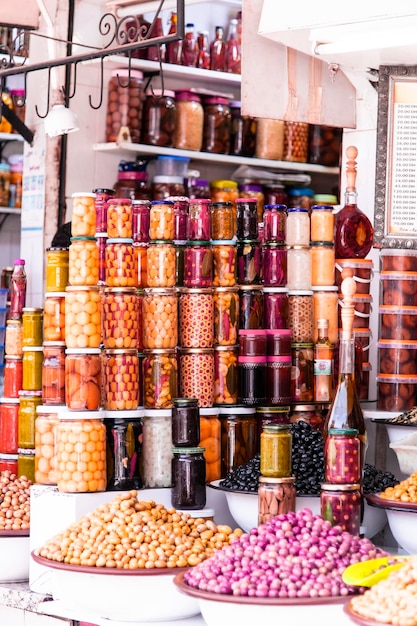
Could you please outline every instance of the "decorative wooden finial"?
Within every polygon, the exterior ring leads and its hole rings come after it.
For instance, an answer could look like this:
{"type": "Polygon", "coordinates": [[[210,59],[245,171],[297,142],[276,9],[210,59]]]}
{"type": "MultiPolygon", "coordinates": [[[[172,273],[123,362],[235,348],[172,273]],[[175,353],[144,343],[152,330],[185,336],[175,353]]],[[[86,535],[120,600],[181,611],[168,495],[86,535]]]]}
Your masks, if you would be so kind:
{"type": "Polygon", "coordinates": [[[358,155],[358,149],[354,146],[349,146],[346,150],[346,155],[347,159],[346,166],[346,176],[347,184],[346,186],[347,190],[351,191],[355,190],[356,186],[357,166],[356,160],[358,155]]]}
{"type": "Polygon", "coordinates": [[[343,296],[343,303],[341,307],[342,335],[342,339],[351,339],[353,335],[354,309],[354,296],[356,292],[356,285],[355,280],[351,277],[346,277],[341,284],[341,292],[343,296]]]}

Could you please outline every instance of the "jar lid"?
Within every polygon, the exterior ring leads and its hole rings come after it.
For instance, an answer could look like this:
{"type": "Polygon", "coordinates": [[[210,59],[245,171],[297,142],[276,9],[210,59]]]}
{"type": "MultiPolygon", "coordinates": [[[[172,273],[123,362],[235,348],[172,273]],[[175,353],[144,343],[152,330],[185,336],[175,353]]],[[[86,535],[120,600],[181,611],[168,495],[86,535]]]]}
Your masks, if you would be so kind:
{"type": "Polygon", "coordinates": [[[117,245],[118,244],[133,244],[133,239],[131,238],[108,238],[106,242],[106,245],[113,244],[117,245]]]}
{"type": "Polygon", "coordinates": [[[201,102],[201,97],[196,93],[189,90],[177,90],[179,91],[175,91],[175,96],[177,101],[188,101],[201,102]]]}
{"type": "Polygon", "coordinates": [[[301,348],[312,348],[314,347],[314,343],[312,342],[294,342],[296,343],[291,343],[291,348],[296,348],[294,349],[301,348]]]}
{"type": "Polygon", "coordinates": [[[211,96],[207,97],[204,97],[203,102],[203,104],[222,104],[226,105],[230,104],[228,98],[217,96],[211,96]]]}
{"type": "MultiPolygon", "coordinates": [[[[175,354],[176,350],[175,348],[157,348],[155,349],[144,349],[144,355],[150,355],[169,354],[167,355],[175,354]]],[[[123,349],[118,350],[121,354],[127,352],[123,349]]],[[[130,350],[130,352],[136,352],[136,350],[130,350]]],[[[108,352],[107,349],[106,352],[108,352]]]]}
{"type": "MultiPolygon", "coordinates": [[[[395,350],[405,349],[409,350],[410,349],[417,349],[417,340],[400,340],[384,339],[380,339],[377,343],[377,347],[380,348],[397,349],[395,350]]],[[[357,333],[355,329],[355,336],[357,336],[357,333]]]]}
{"type": "MultiPolygon", "coordinates": [[[[187,354],[214,354],[214,349],[213,347],[201,348],[184,348],[180,347],[179,349],[180,351],[180,355],[187,354]]],[[[166,350],[162,350],[162,352],[166,352],[166,350]]],[[[173,349],[173,352],[175,352],[175,349],[173,349]]]]}
{"type": "Polygon", "coordinates": [[[148,244],[143,245],[142,247],[152,246],[156,245],[161,246],[172,246],[173,244],[173,240],[169,240],[153,239],[154,240],[150,240],[148,244]]]}
{"type": "Polygon", "coordinates": [[[358,429],[349,428],[345,429],[339,429],[335,428],[333,429],[329,429],[328,432],[329,435],[358,435],[359,433],[358,429]]]}
{"type": "Polygon", "coordinates": [[[299,188],[293,188],[289,189],[288,194],[290,196],[305,196],[314,197],[314,191],[310,188],[306,188],[303,187],[299,188]]]}
{"type": "Polygon", "coordinates": [[[9,172],[10,172],[10,167],[9,165],[4,163],[0,163],[0,171],[9,172]]]}
{"type": "Polygon", "coordinates": [[[265,204],[263,208],[267,210],[273,210],[271,209],[282,211],[287,211],[287,205],[283,204],[265,204]]]}
{"type": "Polygon", "coordinates": [[[97,194],[102,194],[111,195],[115,193],[115,190],[113,189],[101,188],[97,188],[92,190],[92,193],[97,194]]]}
{"type": "Polygon", "coordinates": [[[325,483],[321,484],[321,490],[332,491],[356,491],[360,489],[360,485],[355,483],[351,484],[340,484],[329,483],[325,483]]]}
{"type": "Polygon", "coordinates": [[[67,286],[65,290],[67,294],[67,292],[90,291],[98,292],[100,288],[99,286],[95,285],[87,286],[83,285],[81,286],[67,286]]]}
{"type": "Polygon", "coordinates": [[[143,407],[138,407],[137,409],[129,410],[104,410],[103,415],[104,419],[138,419],[144,416],[145,411],[143,407]]]}
{"type": "Polygon", "coordinates": [[[157,417],[172,417],[172,410],[170,409],[144,409],[144,416],[145,418],[150,417],[148,418],[157,417]]]}
{"type": "Polygon", "coordinates": [[[211,243],[214,246],[219,246],[224,245],[236,247],[236,240],[232,239],[213,240],[212,238],[211,243]]]}
{"type": "Polygon", "coordinates": [[[314,247],[333,248],[334,245],[333,242],[327,241],[311,241],[310,244],[311,247],[314,247]]]}
{"type": "Polygon", "coordinates": [[[237,285],[231,285],[233,286],[223,287],[216,287],[213,289],[214,293],[226,293],[230,292],[234,293],[238,293],[239,289],[239,286],[237,285]]]}
{"type": "Polygon", "coordinates": [[[2,453],[0,455],[0,460],[4,460],[5,461],[9,460],[11,461],[15,461],[18,459],[18,455],[2,453]]]}
{"type": "Polygon", "coordinates": [[[37,413],[46,414],[55,414],[57,415],[68,410],[66,406],[67,405],[47,405],[41,404],[36,406],[36,411],[37,413]]]}
{"type": "Polygon", "coordinates": [[[213,348],[215,352],[233,352],[238,350],[240,346],[236,345],[217,345],[213,348]]]}
{"type": "Polygon", "coordinates": [[[35,457],[35,449],[25,448],[18,448],[18,456],[21,457],[35,457]]]}
{"type": "Polygon", "coordinates": [[[263,429],[265,430],[278,431],[284,430],[288,430],[290,429],[290,425],[288,424],[270,424],[268,423],[263,425],[263,429]]]}
{"type": "Polygon", "coordinates": [[[43,312],[43,308],[37,307],[25,307],[22,309],[22,313],[41,313],[43,312]]]}
{"type": "Polygon", "coordinates": [[[69,410],[64,412],[60,415],[60,419],[68,421],[87,420],[95,420],[99,419],[100,420],[104,418],[104,411],[99,410],[97,411],[88,410],[82,411],[77,411],[69,410]]]}
{"type": "Polygon", "coordinates": [[[150,200],[144,199],[132,199],[131,201],[132,207],[140,205],[141,206],[145,206],[147,209],[150,205],[150,200]]]}
{"type": "Polygon", "coordinates": [[[136,287],[108,287],[104,288],[103,293],[108,294],[114,294],[123,293],[132,294],[132,295],[136,293],[136,287]]]}
{"type": "Polygon", "coordinates": [[[317,407],[316,405],[311,405],[305,404],[307,405],[295,404],[297,405],[292,405],[292,411],[303,411],[307,412],[314,411],[318,408],[317,407]]]}
{"type": "Polygon", "coordinates": [[[219,416],[223,416],[227,415],[232,417],[236,416],[245,415],[255,415],[256,411],[255,407],[246,407],[238,405],[229,405],[225,406],[218,406],[219,416]]]}
{"type": "Polygon", "coordinates": [[[24,346],[22,349],[23,352],[42,352],[43,350],[43,346],[24,346]]]}
{"type": "MultiPolygon", "coordinates": [[[[354,268],[373,267],[373,263],[372,259],[335,259],[335,263],[345,268],[354,268]]],[[[405,275],[408,276],[409,272],[406,272],[405,275]]]]}
{"type": "Polygon", "coordinates": [[[186,243],[186,247],[205,247],[210,246],[210,244],[211,242],[207,240],[197,240],[191,241],[193,240],[188,240],[186,243]]]}
{"type": "Polygon", "coordinates": [[[19,404],[19,398],[15,398],[1,397],[0,400],[0,404],[19,404]]]}
{"type": "MultiPolygon", "coordinates": [[[[151,207],[159,205],[166,205],[171,206],[175,203],[171,200],[166,199],[162,199],[160,200],[154,200],[150,202],[150,205],[151,207]]],[[[181,178],[179,177],[172,177],[175,178],[181,178]]]]}
{"type": "MultiPolygon", "coordinates": [[[[54,247],[50,247],[46,248],[46,252],[54,252],[52,253],[63,252],[67,257],[68,253],[68,248],[64,247],[58,247],[52,246],[54,247]]],[[[12,269],[11,267],[10,269],[12,269]]]]}
{"type": "Polygon", "coordinates": [[[295,478],[294,476],[288,477],[271,477],[259,476],[259,482],[265,484],[269,483],[270,484],[293,483],[295,482],[295,478]]]}
{"type": "Polygon", "coordinates": [[[45,298],[51,297],[65,297],[65,292],[46,292],[45,294],[45,298]]]}
{"type": "Polygon", "coordinates": [[[282,405],[280,406],[270,406],[272,407],[260,406],[256,407],[256,413],[265,413],[276,414],[287,413],[289,412],[291,407],[289,406],[282,405]]]}
{"type": "Polygon", "coordinates": [[[279,336],[286,337],[290,337],[292,334],[292,329],[265,329],[265,331],[267,335],[271,335],[275,337],[281,337],[279,336]]]}
{"type": "Polygon", "coordinates": [[[174,454],[201,454],[204,452],[206,448],[202,447],[172,447],[171,450],[174,454]]]}
{"type": "Polygon", "coordinates": [[[182,294],[197,294],[208,295],[213,294],[214,289],[212,288],[196,288],[198,287],[192,288],[181,287],[177,290],[182,294]]]}
{"type": "Polygon", "coordinates": [[[219,413],[219,409],[216,407],[200,407],[199,410],[200,417],[218,417],[219,413]]]}
{"type": "Polygon", "coordinates": [[[211,207],[212,209],[216,208],[221,209],[229,209],[233,207],[233,203],[229,201],[214,201],[216,202],[211,202],[211,207]]]}
{"type": "Polygon", "coordinates": [[[262,192],[262,186],[261,184],[253,183],[242,183],[240,184],[239,185],[239,190],[242,191],[257,191],[262,192]]]}
{"type": "Polygon", "coordinates": [[[43,343],[43,347],[49,348],[58,347],[56,348],[65,347],[66,344],[65,341],[44,341],[43,343]]]}
{"type": "Polygon", "coordinates": [[[211,199],[209,198],[192,198],[189,200],[189,204],[192,205],[206,205],[211,204],[211,199]]]}
{"type": "MultiPolygon", "coordinates": [[[[317,205],[334,205],[338,204],[338,200],[336,195],[328,194],[315,194],[314,197],[314,201],[317,202],[317,205]]],[[[328,207],[332,209],[334,208],[332,207],[328,207]]],[[[314,205],[312,208],[314,209],[314,205]]]]}
{"type": "MultiPolygon", "coordinates": [[[[182,176],[162,175],[157,175],[153,177],[153,183],[168,183],[179,184],[183,185],[184,180],[182,176]]],[[[152,201],[152,204],[163,204],[167,202],[168,202],[172,203],[172,201],[162,200],[155,200],[157,201],[152,201]]]]}
{"type": "Polygon", "coordinates": [[[5,357],[5,361],[13,360],[17,361],[21,361],[22,360],[22,356],[15,355],[11,355],[5,354],[4,359],[5,357]]]}
{"type": "Polygon", "coordinates": [[[95,193],[89,192],[76,192],[71,195],[72,198],[83,197],[91,198],[95,198],[95,193]]]}
{"type": "MultiPolygon", "coordinates": [[[[323,211],[327,211],[332,212],[333,210],[333,206],[331,206],[324,204],[318,204],[312,206],[312,211],[319,211],[319,210],[323,211]]],[[[315,201],[317,197],[318,196],[315,196],[315,201]]]]}
{"type": "Polygon", "coordinates": [[[41,398],[42,396],[42,391],[20,390],[18,393],[19,399],[20,397],[27,398],[41,398]]]}
{"type": "Polygon", "coordinates": [[[65,353],[68,355],[74,355],[78,354],[82,355],[95,354],[100,354],[101,352],[100,348],[66,348],[65,353]]]}
{"type": "MultiPolygon", "coordinates": [[[[311,296],[313,295],[313,291],[311,290],[289,290],[288,293],[289,296],[311,296]]],[[[322,289],[322,288],[323,287],[319,288],[322,289]]]]}
{"type": "Polygon", "coordinates": [[[210,181],[210,187],[213,188],[217,188],[226,189],[224,188],[238,189],[238,184],[236,181],[219,179],[220,180],[214,180],[210,181]]]}
{"type": "Polygon", "coordinates": [[[322,292],[320,291],[329,292],[336,292],[338,291],[338,287],[336,286],[312,286],[311,288],[312,292],[322,292]]]}
{"type": "Polygon", "coordinates": [[[252,290],[257,291],[262,291],[263,289],[263,285],[254,284],[252,285],[243,285],[243,284],[238,286],[240,291],[248,291],[252,290]]]}
{"type": "Polygon", "coordinates": [[[148,288],[144,288],[144,293],[146,296],[159,295],[166,295],[175,296],[177,295],[177,291],[175,287],[169,288],[164,287],[156,288],[150,288],[146,287],[148,288]]]}
{"type": "Polygon", "coordinates": [[[136,349],[126,348],[123,349],[121,348],[112,349],[114,348],[110,349],[105,349],[104,352],[106,354],[118,354],[129,355],[129,356],[138,354],[136,349]]]}
{"type": "Polygon", "coordinates": [[[308,209],[303,208],[299,207],[292,207],[287,209],[288,213],[308,213],[308,209]]]}
{"type": "Polygon", "coordinates": [[[285,287],[264,287],[264,293],[275,293],[280,294],[280,293],[284,294],[288,294],[288,289],[285,287]]]}
{"type": "Polygon", "coordinates": [[[179,397],[177,398],[173,398],[172,401],[173,405],[179,407],[194,406],[199,403],[197,398],[191,398],[179,397]]]}
{"type": "Polygon", "coordinates": [[[257,204],[258,202],[259,201],[255,198],[251,197],[240,197],[235,199],[236,204],[246,203],[257,204]]]}
{"type": "Polygon", "coordinates": [[[118,198],[120,197],[114,198],[113,196],[107,203],[109,208],[112,205],[131,205],[131,199],[129,198],[118,198]]]}
{"type": "Polygon", "coordinates": [[[229,106],[232,108],[240,108],[241,106],[241,101],[239,100],[233,100],[229,102],[229,106]]]}
{"type": "Polygon", "coordinates": [[[248,337],[253,336],[266,336],[267,331],[265,330],[267,329],[239,329],[238,332],[238,336],[248,337]]]}

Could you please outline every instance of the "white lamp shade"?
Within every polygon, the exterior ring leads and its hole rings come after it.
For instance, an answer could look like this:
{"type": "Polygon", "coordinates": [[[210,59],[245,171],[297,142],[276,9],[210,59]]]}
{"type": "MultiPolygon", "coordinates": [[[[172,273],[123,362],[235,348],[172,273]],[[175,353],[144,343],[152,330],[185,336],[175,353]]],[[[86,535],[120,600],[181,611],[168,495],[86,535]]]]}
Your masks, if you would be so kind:
{"type": "Polygon", "coordinates": [[[62,104],[55,104],[49,112],[44,121],[45,132],[48,136],[53,137],[74,132],[79,130],[78,119],[76,114],[62,104]]]}

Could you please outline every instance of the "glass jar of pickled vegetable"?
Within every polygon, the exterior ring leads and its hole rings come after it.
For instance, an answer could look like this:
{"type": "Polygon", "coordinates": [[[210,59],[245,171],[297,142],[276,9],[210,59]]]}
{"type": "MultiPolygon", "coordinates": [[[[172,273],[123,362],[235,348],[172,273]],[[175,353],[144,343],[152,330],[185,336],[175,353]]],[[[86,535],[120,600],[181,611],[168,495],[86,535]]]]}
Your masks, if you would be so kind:
{"type": "Polygon", "coordinates": [[[236,245],[234,240],[211,240],[213,259],[213,286],[218,287],[231,287],[236,284],[237,264],[237,252],[236,245]]]}
{"type": "Polygon", "coordinates": [[[180,393],[181,397],[194,397],[198,399],[200,407],[212,407],[214,398],[214,348],[181,348],[179,358],[179,367],[180,375],[179,379],[180,393]]]}
{"type": "Polygon", "coordinates": [[[199,445],[200,435],[200,420],[198,402],[197,398],[174,398],[172,412],[172,442],[175,447],[195,447],[199,445]]]}
{"type": "Polygon", "coordinates": [[[151,287],[174,287],[176,280],[176,253],[174,243],[161,240],[159,241],[153,241],[149,243],[146,249],[146,286],[151,287]]]}
{"type": "Polygon", "coordinates": [[[233,287],[216,287],[213,292],[214,320],[214,336],[213,341],[214,345],[233,345],[237,344],[237,339],[239,315],[239,286],[233,287]]]}
{"type": "Polygon", "coordinates": [[[13,356],[18,356],[22,357],[23,353],[23,330],[22,321],[19,319],[10,319],[6,321],[5,344],[5,354],[13,356]]]}
{"type": "Polygon", "coordinates": [[[115,193],[115,189],[97,188],[92,190],[95,195],[95,202],[94,200],[96,215],[96,232],[101,233],[107,232],[107,204],[110,199],[114,197],[115,193]]]}
{"type": "Polygon", "coordinates": [[[42,391],[42,374],[43,352],[43,346],[25,346],[22,348],[23,354],[22,364],[23,368],[22,385],[23,390],[30,391],[42,391]]]}
{"type": "Polygon", "coordinates": [[[236,198],[236,235],[238,239],[256,240],[258,237],[258,217],[257,200],[252,198],[242,198],[236,198]]]}
{"type": "Polygon", "coordinates": [[[104,408],[108,410],[134,410],[138,408],[139,400],[139,363],[138,354],[136,349],[106,349],[104,352],[104,408]]]}
{"type": "Polygon", "coordinates": [[[221,474],[224,478],[228,473],[232,471],[255,456],[257,449],[257,439],[256,416],[255,408],[238,406],[232,406],[228,407],[219,407],[219,416],[221,424],[221,474]]]}
{"type": "Polygon", "coordinates": [[[200,420],[200,438],[199,447],[204,447],[204,456],[206,464],[206,481],[209,482],[220,479],[221,475],[221,429],[218,408],[213,407],[199,408],[200,420]]]}
{"type": "Polygon", "coordinates": [[[59,415],[62,411],[64,407],[46,406],[41,404],[36,407],[35,436],[35,479],[36,483],[47,485],[56,485],[57,479],[57,462],[56,455],[57,451],[56,432],[57,425],[59,421],[59,415]]]}
{"type": "MultiPolygon", "coordinates": [[[[175,349],[155,349],[153,350],[144,350],[145,356],[143,362],[144,394],[144,406],[148,409],[171,409],[173,405],[173,399],[178,397],[178,367],[175,349]]],[[[194,397],[190,396],[181,394],[182,397],[194,397]]]]}
{"type": "Polygon", "coordinates": [[[134,243],[148,243],[150,236],[149,232],[150,228],[150,200],[132,200],[132,237],[134,243]]]}
{"type": "Polygon", "coordinates": [[[263,322],[263,285],[239,285],[239,329],[261,329],[263,322]]]}
{"type": "Polygon", "coordinates": [[[69,253],[68,248],[52,247],[46,249],[46,265],[45,269],[46,273],[46,292],[60,292],[64,291],[68,283],[69,265],[69,253]]]}
{"type": "Polygon", "coordinates": [[[180,290],[179,305],[179,343],[182,348],[212,348],[214,337],[214,302],[212,289],[192,289],[184,288],[180,290]]]}
{"type": "Polygon", "coordinates": [[[108,238],[106,241],[105,256],[105,280],[108,287],[138,287],[138,271],[135,258],[133,244],[133,239],[125,238],[108,238]]]}
{"type": "Polygon", "coordinates": [[[22,311],[23,345],[24,346],[41,346],[43,341],[43,308],[32,308],[24,307],[22,311]]]}
{"type": "Polygon", "coordinates": [[[325,481],[331,483],[343,484],[360,483],[361,479],[360,444],[357,429],[329,429],[325,442],[325,481]]]}
{"type": "Polygon", "coordinates": [[[277,478],[291,476],[292,470],[292,437],[289,424],[264,424],[260,439],[260,471],[263,476],[277,478]]]}
{"type": "Polygon", "coordinates": [[[287,209],[286,232],[286,242],[288,246],[309,246],[310,240],[310,219],[308,209],[296,207],[287,209]]]}
{"type": "Polygon", "coordinates": [[[303,343],[292,343],[292,361],[291,384],[291,396],[292,402],[300,403],[301,402],[311,402],[314,398],[314,344],[305,342],[303,343]]]}
{"type": "Polygon", "coordinates": [[[107,236],[110,238],[127,238],[132,239],[133,235],[132,212],[132,202],[130,198],[124,198],[117,197],[109,199],[108,203],[107,218],[107,236]]]}
{"type": "Polygon", "coordinates": [[[171,241],[175,239],[174,216],[174,204],[172,200],[165,199],[167,200],[155,200],[151,202],[150,209],[150,215],[149,234],[150,240],[158,240],[171,241]]]}
{"type": "Polygon", "coordinates": [[[218,405],[227,404],[236,404],[238,399],[238,346],[216,346],[214,350],[214,404],[218,405]]]}
{"type": "Polygon", "coordinates": [[[172,288],[168,289],[149,288],[145,289],[142,301],[143,323],[143,348],[148,349],[161,349],[166,348],[171,349],[176,347],[178,342],[178,297],[176,291],[172,288]]]}
{"type": "Polygon", "coordinates": [[[188,211],[187,232],[187,238],[191,241],[209,241],[211,238],[211,220],[210,209],[211,199],[200,199],[196,198],[189,201],[188,211]]]}
{"type": "Polygon", "coordinates": [[[4,358],[4,376],[3,393],[6,398],[18,398],[18,394],[22,387],[22,378],[23,374],[22,357],[6,354],[4,358]]]}
{"type": "Polygon", "coordinates": [[[145,488],[166,487],[171,487],[172,481],[172,471],[171,467],[172,453],[172,413],[170,409],[145,409],[143,419],[143,445],[142,449],[143,461],[143,479],[145,488]]]}
{"type": "Polygon", "coordinates": [[[42,366],[42,402],[47,405],[52,404],[65,404],[65,342],[44,342],[43,346],[44,350],[44,356],[42,366]]]}
{"type": "Polygon", "coordinates": [[[258,499],[258,524],[264,524],[277,515],[285,514],[295,511],[296,499],[295,477],[282,477],[278,478],[259,476],[258,499]]]}
{"type": "Polygon", "coordinates": [[[262,276],[264,287],[286,287],[287,283],[287,247],[278,243],[264,243],[262,246],[262,276]]]}
{"type": "Polygon", "coordinates": [[[45,342],[65,342],[65,292],[47,292],[45,295],[43,313],[43,338],[45,342]]]}
{"type": "Polygon", "coordinates": [[[69,274],[68,281],[70,285],[96,285],[98,281],[99,257],[99,253],[97,243],[95,237],[72,237],[69,249],[69,274]]]}
{"type": "Polygon", "coordinates": [[[213,278],[213,252],[210,242],[206,241],[187,242],[184,251],[184,286],[191,288],[206,288],[212,286],[213,278]]]}
{"type": "Polygon", "coordinates": [[[17,454],[18,446],[18,424],[19,402],[19,398],[6,398],[4,397],[0,399],[0,453],[13,454],[17,454]]]}
{"type": "Polygon", "coordinates": [[[172,506],[177,509],[191,510],[202,509],[206,506],[206,479],[204,454],[204,448],[196,447],[175,447],[171,449],[173,454],[172,461],[172,476],[171,499],[172,506]]]}
{"type": "Polygon", "coordinates": [[[65,402],[68,409],[77,411],[88,410],[97,410],[100,408],[102,401],[101,395],[102,391],[102,363],[101,352],[100,348],[84,349],[67,348],[65,360],[65,402]]]}
{"type": "Polygon", "coordinates": [[[115,288],[105,288],[102,293],[101,305],[102,309],[103,331],[103,343],[105,348],[125,348],[130,349],[138,346],[139,335],[142,331],[139,319],[139,300],[135,287],[117,287],[115,288]]]}
{"type": "Polygon", "coordinates": [[[42,392],[35,392],[21,391],[19,394],[18,429],[18,448],[35,448],[35,426],[37,414],[37,407],[42,404],[42,392]]]}
{"type": "Polygon", "coordinates": [[[264,241],[285,244],[286,238],[287,206],[283,204],[265,204],[263,213],[264,235],[264,241]]]}
{"type": "Polygon", "coordinates": [[[324,519],[330,521],[333,526],[336,525],[341,526],[342,530],[353,535],[359,535],[362,504],[362,497],[359,483],[355,484],[337,484],[325,483],[321,485],[320,503],[321,507],[321,514],[324,519]]]}
{"type": "Polygon", "coordinates": [[[101,312],[100,293],[99,288],[94,286],[88,287],[84,286],[76,287],[71,286],[66,288],[65,305],[65,340],[68,348],[98,348],[101,343],[101,312]]]}
{"type": "Polygon", "coordinates": [[[288,291],[286,288],[276,287],[264,287],[263,292],[264,307],[263,310],[263,327],[266,329],[286,329],[289,325],[289,314],[288,291]]]}
{"type": "Polygon", "coordinates": [[[234,216],[233,203],[229,201],[224,201],[222,202],[212,202],[211,207],[211,221],[212,239],[217,240],[232,240],[235,234],[234,216]]]}
{"type": "Polygon", "coordinates": [[[291,356],[271,355],[266,356],[266,403],[272,405],[288,405],[292,400],[290,391],[291,387],[292,360],[291,356]]]}
{"type": "Polygon", "coordinates": [[[237,242],[236,250],[237,262],[237,280],[240,285],[253,285],[261,283],[262,267],[262,252],[259,240],[252,240],[242,239],[237,242]]]}
{"type": "Polygon", "coordinates": [[[97,411],[68,412],[61,414],[56,429],[57,453],[57,487],[60,492],[73,493],[101,492],[106,490],[107,482],[106,459],[106,430],[101,413],[97,411]]]}
{"type": "Polygon", "coordinates": [[[143,408],[130,411],[106,411],[104,421],[106,429],[107,449],[107,491],[129,490],[142,488],[143,484],[141,475],[142,437],[142,420],[144,413],[143,408]]]}
{"type": "Polygon", "coordinates": [[[35,482],[35,450],[27,448],[18,448],[17,465],[17,473],[18,477],[24,476],[33,483],[35,482]]]}

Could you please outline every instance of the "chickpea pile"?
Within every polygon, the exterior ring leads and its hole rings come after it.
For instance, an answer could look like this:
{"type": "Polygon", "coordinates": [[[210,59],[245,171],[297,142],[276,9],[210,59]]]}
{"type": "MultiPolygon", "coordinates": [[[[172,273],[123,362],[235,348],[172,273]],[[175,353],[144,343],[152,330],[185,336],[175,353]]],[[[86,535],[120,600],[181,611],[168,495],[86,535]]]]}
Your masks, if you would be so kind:
{"type": "Polygon", "coordinates": [[[30,525],[30,487],[32,483],[29,479],[24,476],[18,477],[8,469],[0,473],[0,530],[20,530],[29,529],[30,525]]]}
{"type": "Polygon", "coordinates": [[[351,606],[354,612],[366,618],[385,624],[395,624],[399,626],[417,626],[417,596],[416,592],[417,582],[417,556],[411,556],[401,568],[391,573],[388,577],[372,587],[362,595],[356,596],[351,600],[351,606]]]}
{"type": "Polygon", "coordinates": [[[417,503],[417,472],[414,472],[413,474],[393,487],[389,487],[384,490],[380,495],[380,497],[390,500],[399,501],[406,503],[417,503]]]}
{"type": "Polygon", "coordinates": [[[65,530],[46,542],[38,551],[40,556],[52,560],[76,565],[124,569],[134,569],[171,568],[193,566],[201,562],[242,534],[240,529],[232,530],[229,526],[216,524],[201,518],[192,518],[186,513],[180,513],[173,509],[166,509],[163,505],[150,501],[137,500],[138,492],[133,490],[117,496],[113,501],[99,506],[90,514],[81,518],[65,530]]]}

